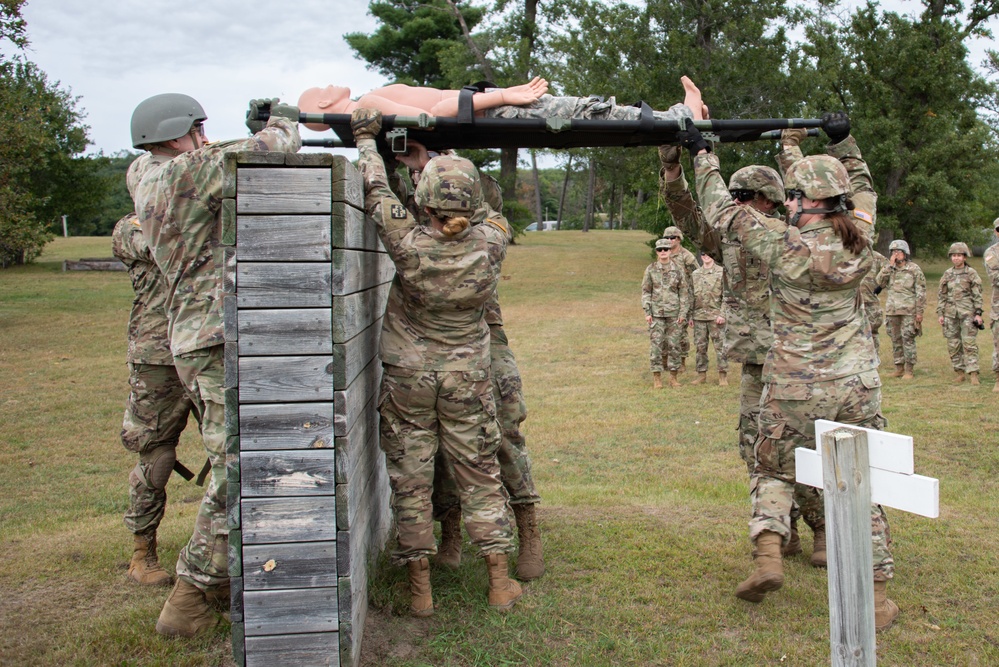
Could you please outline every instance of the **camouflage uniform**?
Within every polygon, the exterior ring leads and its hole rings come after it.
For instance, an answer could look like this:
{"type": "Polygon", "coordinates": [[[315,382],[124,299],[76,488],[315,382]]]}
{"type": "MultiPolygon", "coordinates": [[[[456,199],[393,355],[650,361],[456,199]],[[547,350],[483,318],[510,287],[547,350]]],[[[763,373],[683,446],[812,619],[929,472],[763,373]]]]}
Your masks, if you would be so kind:
{"type": "Polygon", "coordinates": [[[124,447],[140,456],[129,476],[130,506],[124,517],[125,526],[136,535],[154,535],[164,515],[167,498],[166,487],[176,456],[176,447],[193,405],[177,375],[167,336],[168,323],[165,311],[166,285],[145,241],[138,218],[132,212],[117,222],[112,235],[112,253],[127,266],[135,295],[129,319],[127,361],[129,366],[131,391],[126,406],[121,437],[124,447]]]}
{"type": "Polygon", "coordinates": [[[971,373],[979,371],[978,347],[976,338],[978,330],[973,317],[983,315],[982,282],[978,274],[972,267],[966,265],[959,269],[952,267],[945,271],[939,282],[937,315],[944,318],[943,333],[954,370],[971,373]]]}
{"type": "MultiPolygon", "coordinates": [[[[880,429],[887,424],[880,412],[880,382],[869,326],[860,307],[859,286],[873,263],[870,248],[856,255],[844,247],[828,219],[815,220],[797,229],[734,202],[720,174],[717,156],[707,153],[694,158],[698,194],[709,221],[725,238],[739,240],[747,252],[767,263],[771,269],[773,344],[764,366],[764,389],[751,491],[753,510],[749,536],[754,540],[763,532],[778,533],[786,545],[790,535],[790,513],[795,500],[809,525],[821,524],[822,501],[820,490],[795,484],[794,449],[800,447],[814,448],[814,420],[821,418],[880,429]]],[[[895,565],[890,552],[887,519],[879,505],[871,506],[875,579],[890,579],[895,565]]],[[[871,201],[870,214],[873,222],[874,195],[869,173],[857,153],[847,166],[855,190],[866,175],[865,189],[871,201]]],[[[801,182],[817,176],[810,171],[809,167],[795,167],[801,182]]]]}
{"type": "Polygon", "coordinates": [[[983,258],[987,274],[992,286],[992,298],[990,311],[991,329],[993,336],[994,348],[992,358],[992,369],[999,379],[999,244],[988,247],[983,258]]]}
{"type": "Polygon", "coordinates": [[[221,208],[225,154],[243,151],[270,151],[295,152],[302,146],[296,124],[273,115],[264,129],[247,139],[215,143],[171,158],[147,153],[134,161],[129,173],[146,170],[135,190],[136,209],[147,244],[168,285],[166,309],[169,320],[170,343],[177,373],[202,418],[202,437],[213,472],[201,504],[190,541],[179,554],[176,570],[178,577],[204,591],[228,583],[226,508],[223,333],[221,306],[221,256],[219,214],[221,208]]]}
{"type": "MultiPolygon", "coordinates": [[[[681,263],[686,271],[688,280],[692,281],[693,274],[700,266],[695,256],[692,252],[678,244],[675,256],[675,260],[681,263]]],[[[684,365],[690,351],[690,336],[688,330],[684,328],[681,338],[681,357],[684,365]]],[[[693,327],[692,320],[688,319],[688,326],[693,327]]]]}
{"type": "Polygon", "coordinates": [[[861,291],[864,307],[864,312],[870,325],[872,338],[875,350],[880,361],[879,331],[885,320],[885,316],[877,290],[878,285],[877,278],[883,268],[887,265],[889,260],[877,251],[873,251],[872,254],[874,262],[871,270],[865,277],[861,285],[861,291]]]}
{"type": "MultiPolygon", "coordinates": [[[[489,118],[501,118],[514,119],[518,118],[535,119],[559,118],[569,120],[574,119],[597,120],[641,120],[641,109],[636,106],[618,106],[614,97],[606,99],[599,96],[577,97],[568,96],[564,97],[546,94],[530,104],[514,106],[504,105],[484,110],[483,116],[489,118]]],[[[681,104],[676,104],[666,111],[653,111],[654,120],[675,121],[693,117],[688,107],[681,104]]]]}
{"type": "Polygon", "coordinates": [[[645,271],[642,284],[642,307],[646,316],[651,316],[650,333],[650,367],[653,373],[663,371],[663,358],[667,358],[668,371],[678,371],[680,367],[681,353],[681,340],[686,334],[686,325],[677,324],[679,319],[688,320],[692,306],[692,297],[689,279],[681,263],[675,259],[668,259],[665,263],[657,261],[649,265],[645,271]]]}
{"type": "Polygon", "coordinates": [[[896,366],[907,364],[914,366],[917,361],[916,338],[922,325],[916,322],[916,316],[922,316],[926,305],[926,279],[919,266],[909,259],[903,263],[895,266],[885,265],[877,275],[877,284],[888,291],[885,309],[887,329],[892,342],[893,361],[896,366]]]}
{"type": "MultiPolygon", "coordinates": [[[[392,561],[401,564],[436,554],[431,500],[436,452],[442,448],[446,455],[444,462],[457,482],[464,523],[470,537],[484,555],[511,551],[512,539],[507,495],[501,482],[497,455],[501,440],[491,386],[489,328],[484,318],[485,304],[495,292],[509,236],[509,226],[499,214],[450,237],[419,223],[389,187],[385,167],[372,138],[358,139],[359,167],[365,182],[365,212],[377,222],[379,235],[396,266],[381,333],[380,354],[384,372],[379,401],[381,447],[386,455],[399,540],[392,561]]],[[[450,168],[447,161],[437,157],[426,168],[450,168]]],[[[479,208],[474,202],[465,202],[461,208],[479,208]]]]}
{"type": "Polygon", "coordinates": [[[693,318],[694,324],[694,335],[696,350],[696,371],[700,373],[708,371],[708,344],[709,336],[715,349],[719,372],[727,372],[728,363],[726,358],[724,345],[725,325],[715,322],[721,315],[723,268],[716,264],[709,269],[703,266],[692,273],[692,284],[694,304],[693,318]]]}

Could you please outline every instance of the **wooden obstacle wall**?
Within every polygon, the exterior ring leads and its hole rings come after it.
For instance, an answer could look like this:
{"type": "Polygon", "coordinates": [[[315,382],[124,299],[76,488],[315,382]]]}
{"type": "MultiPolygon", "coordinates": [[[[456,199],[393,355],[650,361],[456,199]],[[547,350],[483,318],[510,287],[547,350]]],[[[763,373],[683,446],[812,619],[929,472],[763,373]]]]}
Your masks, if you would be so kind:
{"type": "Polygon", "coordinates": [[[232,587],[232,645],[236,664],[248,666],[358,665],[366,611],[368,567],[385,544],[391,525],[388,478],[377,438],[377,398],[381,369],[377,354],[381,320],[394,267],[377,239],[374,223],[364,217],[361,175],[344,157],[325,154],[244,153],[228,157],[222,216],[223,303],[225,336],[229,565],[232,587]]]}

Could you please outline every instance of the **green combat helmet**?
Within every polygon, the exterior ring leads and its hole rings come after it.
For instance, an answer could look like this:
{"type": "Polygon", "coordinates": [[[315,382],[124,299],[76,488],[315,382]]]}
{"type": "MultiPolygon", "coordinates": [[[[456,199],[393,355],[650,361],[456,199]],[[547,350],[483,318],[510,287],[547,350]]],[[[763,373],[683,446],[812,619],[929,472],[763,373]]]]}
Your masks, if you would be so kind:
{"type": "Polygon", "coordinates": [[[787,170],[784,186],[786,190],[799,190],[807,197],[814,200],[822,200],[848,194],[850,190],[850,182],[848,172],[841,162],[832,156],[822,155],[814,155],[802,159],[796,162],[787,170]]]}
{"type": "Polygon", "coordinates": [[[951,244],[948,251],[948,256],[955,254],[962,254],[968,257],[972,256],[970,250],[966,244],[962,242],[956,242],[951,244]]]}
{"type": "Polygon", "coordinates": [[[682,232],[677,226],[671,226],[664,229],[662,236],[663,238],[671,236],[674,236],[682,240],[683,236],[682,232]]]}
{"type": "Polygon", "coordinates": [[[475,166],[468,159],[446,155],[441,155],[430,160],[424,168],[415,192],[415,202],[421,207],[428,207],[438,212],[456,215],[468,215],[482,206],[483,199],[481,183],[475,166]]]}
{"type": "Polygon", "coordinates": [[[732,174],[728,186],[729,191],[735,196],[738,191],[746,191],[760,194],[768,200],[776,204],[782,204],[784,200],[784,184],[778,173],[772,168],[760,165],[750,165],[739,170],[732,174]]]}
{"type": "Polygon", "coordinates": [[[670,246],[666,239],[661,238],[656,241],[655,248],[656,250],[663,249],[670,249],[670,246]]]}
{"type": "Polygon", "coordinates": [[[903,252],[907,257],[911,255],[910,249],[908,243],[903,240],[899,239],[891,242],[889,249],[889,253],[897,250],[903,252]]]}
{"type": "Polygon", "coordinates": [[[195,122],[207,120],[207,116],[202,106],[193,98],[187,95],[174,93],[167,93],[153,96],[139,103],[133,112],[131,119],[131,135],[134,148],[141,148],[146,145],[159,143],[179,138],[189,133],[195,122]]]}

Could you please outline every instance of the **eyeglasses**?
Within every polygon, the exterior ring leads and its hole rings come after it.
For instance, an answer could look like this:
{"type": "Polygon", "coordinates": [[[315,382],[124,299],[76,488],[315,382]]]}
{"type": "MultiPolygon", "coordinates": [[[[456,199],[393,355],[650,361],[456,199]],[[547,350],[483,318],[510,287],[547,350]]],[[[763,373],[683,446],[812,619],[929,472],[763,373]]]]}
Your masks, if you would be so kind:
{"type": "Polygon", "coordinates": [[[671,240],[677,240],[680,238],[676,236],[665,236],[664,239],[671,240]]]}
{"type": "Polygon", "coordinates": [[[202,137],[206,137],[205,129],[203,123],[198,122],[192,125],[190,132],[193,134],[197,134],[202,137]]]}
{"type": "Polygon", "coordinates": [[[805,196],[805,194],[802,190],[798,189],[785,190],[786,194],[786,199],[797,199],[801,198],[805,196]]]}
{"type": "Polygon", "coordinates": [[[669,252],[669,249],[667,248],[656,248],[656,252],[669,252]]]}
{"type": "Polygon", "coordinates": [[[729,191],[734,200],[744,203],[754,200],[757,193],[755,191],[744,189],[734,189],[729,191]]]}

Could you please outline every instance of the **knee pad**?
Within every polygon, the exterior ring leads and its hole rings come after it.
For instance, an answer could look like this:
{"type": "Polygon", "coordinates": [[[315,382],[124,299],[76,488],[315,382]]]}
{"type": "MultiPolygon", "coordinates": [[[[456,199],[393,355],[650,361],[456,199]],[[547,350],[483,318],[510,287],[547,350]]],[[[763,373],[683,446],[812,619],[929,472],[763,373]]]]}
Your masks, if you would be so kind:
{"type": "Polygon", "coordinates": [[[172,446],[162,446],[140,455],[140,464],[144,470],[147,482],[150,488],[160,491],[164,490],[171,474],[176,460],[176,448],[172,446]]]}

